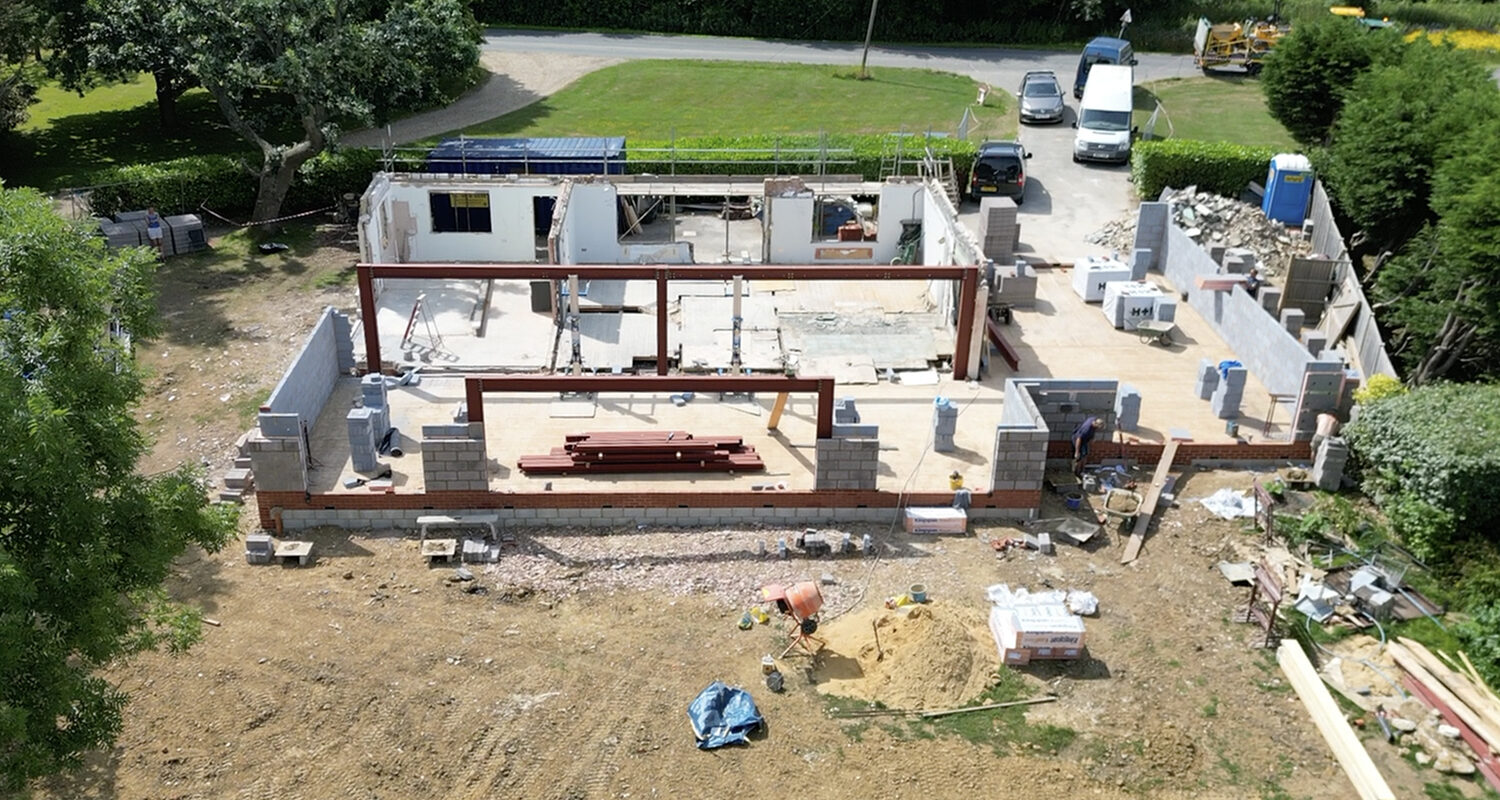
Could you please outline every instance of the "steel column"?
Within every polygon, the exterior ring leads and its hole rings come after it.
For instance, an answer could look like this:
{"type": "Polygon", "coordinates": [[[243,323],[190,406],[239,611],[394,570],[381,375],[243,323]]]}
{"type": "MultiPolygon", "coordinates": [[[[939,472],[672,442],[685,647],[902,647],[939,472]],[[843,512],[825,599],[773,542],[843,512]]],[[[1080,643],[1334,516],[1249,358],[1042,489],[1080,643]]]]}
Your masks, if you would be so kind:
{"type": "Polygon", "coordinates": [[[378,326],[376,322],[377,311],[375,294],[373,288],[374,268],[366,264],[357,265],[357,281],[367,358],[366,363],[366,373],[380,373],[381,357],[378,326]]]}
{"type": "Polygon", "coordinates": [[[656,278],[656,302],[657,310],[656,330],[657,376],[666,376],[668,372],[668,282],[666,276],[662,275],[656,278]]]}
{"type": "Polygon", "coordinates": [[[955,380],[963,380],[968,378],[968,363],[975,322],[975,302],[978,291],[978,266],[966,268],[962,275],[957,303],[958,307],[958,326],[953,365],[953,376],[955,380]]]}

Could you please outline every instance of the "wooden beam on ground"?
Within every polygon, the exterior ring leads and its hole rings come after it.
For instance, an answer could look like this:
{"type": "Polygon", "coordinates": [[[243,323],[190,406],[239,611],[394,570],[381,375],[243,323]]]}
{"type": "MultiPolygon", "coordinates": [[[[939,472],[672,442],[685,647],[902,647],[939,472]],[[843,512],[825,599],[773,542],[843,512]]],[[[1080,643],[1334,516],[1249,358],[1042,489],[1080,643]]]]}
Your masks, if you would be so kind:
{"type": "Polygon", "coordinates": [[[1466,678],[1449,669],[1421,644],[1401,636],[1396,643],[1388,643],[1387,647],[1400,666],[1430,689],[1448,705],[1459,718],[1487,743],[1492,752],[1500,752],[1500,728],[1485,717],[1493,715],[1492,705],[1487,698],[1478,692],[1466,678]]]}
{"type": "Polygon", "coordinates": [[[1361,800],[1395,800],[1395,796],[1375,766],[1369,755],[1344,718],[1337,705],[1298,643],[1290,638],[1282,641],[1277,653],[1278,663],[1303,702],[1313,720],[1354,786],[1361,800]]]}
{"type": "Polygon", "coordinates": [[[1136,515],[1133,529],[1122,557],[1121,564],[1129,564],[1137,558],[1153,518],[1180,443],[1176,439],[1168,442],[1158,463],[1150,486],[1136,515]]]}
{"type": "Polygon", "coordinates": [[[767,426],[767,430],[777,430],[779,426],[779,422],[787,404],[789,397],[789,393],[785,392],[779,392],[777,396],[770,414],[767,426]]]}
{"type": "Polygon", "coordinates": [[[1491,786],[1500,792],[1500,766],[1489,752],[1488,744],[1472,729],[1461,718],[1454,707],[1440,696],[1443,687],[1435,683],[1430,686],[1417,678],[1415,674],[1409,672],[1402,678],[1402,683],[1422,702],[1438,711],[1443,719],[1459,730],[1461,738],[1467,743],[1475,755],[1475,766],[1491,786]]]}

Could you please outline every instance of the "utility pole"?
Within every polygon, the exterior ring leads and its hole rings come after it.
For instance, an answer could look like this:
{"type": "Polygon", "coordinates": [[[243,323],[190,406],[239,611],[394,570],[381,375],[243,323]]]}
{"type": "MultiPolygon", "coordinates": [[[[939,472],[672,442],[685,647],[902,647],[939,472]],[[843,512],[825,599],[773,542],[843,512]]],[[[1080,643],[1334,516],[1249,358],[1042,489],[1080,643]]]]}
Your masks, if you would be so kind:
{"type": "Polygon", "coordinates": [[[868,55],[876,17],[876,10],[878,6],[878,0],[871,0],[871,8],[858,77],[861,79],[868,79],[869,75],[866,67],[868,55]]]}

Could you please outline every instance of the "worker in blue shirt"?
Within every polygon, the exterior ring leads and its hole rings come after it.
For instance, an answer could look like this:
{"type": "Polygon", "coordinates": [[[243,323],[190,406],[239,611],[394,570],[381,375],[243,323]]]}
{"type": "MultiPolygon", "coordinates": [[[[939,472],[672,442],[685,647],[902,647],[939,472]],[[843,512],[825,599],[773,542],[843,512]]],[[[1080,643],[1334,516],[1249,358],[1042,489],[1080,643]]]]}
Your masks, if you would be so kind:
{"type": "Polygon", "coordinates": [[[1073,472],[1076,477],[1082,477],[1084,463],[1088,454],[1090,445],[1096,433],[1099,422],[1098,418],[1094,416],[1089,416],[1075,429],[1072,435],[1073,451],[1073,472]]]}

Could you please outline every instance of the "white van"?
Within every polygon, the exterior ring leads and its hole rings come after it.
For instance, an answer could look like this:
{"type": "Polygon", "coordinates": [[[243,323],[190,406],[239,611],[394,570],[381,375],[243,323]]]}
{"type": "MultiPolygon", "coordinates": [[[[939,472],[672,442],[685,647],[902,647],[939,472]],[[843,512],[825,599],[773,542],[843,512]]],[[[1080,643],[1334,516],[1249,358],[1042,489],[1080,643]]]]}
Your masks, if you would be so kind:
{"type": "Polygon", "coordinates": [[[1077,162],[1085,160],[1116,162],[1129,161],[1131,149],[1133,100],[1133,67],[1125,65],[1096,64],[1091,70],[1077,114],[1073,160],[1077,162]]]}

